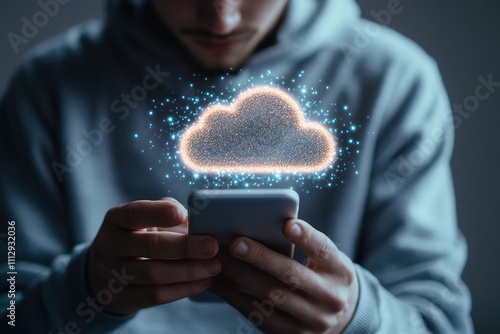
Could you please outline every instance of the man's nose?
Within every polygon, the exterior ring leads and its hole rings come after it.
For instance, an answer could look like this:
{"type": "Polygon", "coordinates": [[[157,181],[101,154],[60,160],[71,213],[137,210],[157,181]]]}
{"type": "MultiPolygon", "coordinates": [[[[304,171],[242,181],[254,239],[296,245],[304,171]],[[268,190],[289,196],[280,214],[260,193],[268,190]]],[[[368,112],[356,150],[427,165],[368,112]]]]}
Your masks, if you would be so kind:
{"type": "Polygon", "coordinates": [[[209,11],[210,14],[204,18],[207,25],[210,30],[213,34],[222,35],[228,34],[237,28],[240,24],[242,19],[240,9],[240,0],[217,0],[215,1],[210,1],[213,6],[213,10],[209,11]]]}

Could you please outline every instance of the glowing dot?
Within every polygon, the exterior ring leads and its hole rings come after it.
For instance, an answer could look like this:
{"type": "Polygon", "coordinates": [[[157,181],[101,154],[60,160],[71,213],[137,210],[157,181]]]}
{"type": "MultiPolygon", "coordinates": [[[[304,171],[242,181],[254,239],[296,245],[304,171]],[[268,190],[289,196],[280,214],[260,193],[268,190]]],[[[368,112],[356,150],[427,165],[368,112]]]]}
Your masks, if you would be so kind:
{"type": "Polygon", "coordinates": [[[343,109],[346,110],[348,110],[348,106],[346,105],[344,105],[343,109]]]}
{"type": "Polygon", "coordinates": [[[356,126],[354,125],[352,125],[351,128],[352,131],[355,131],[356,130],[356,126]]]}
{"type": "Polygon", "coordinates": [[[153,115],[153,111],[150,110],[149,113],[149,115],[153,115]]]}
{"type": "Polygon", "coordinates": [[[176,136],[175,135],[174,133],[172,136],[171,134],[171,139],[174,140],[176,136]]]}
{"type": "Polygon", "coordinates": [[[172,117],[168,117],[168,121],[171,122],[173,121],[173,118],[172,117]]]}
{"type": "Polygon", "coordinates": [[[134,134],[134,137],[137,138],[138,138],[138,134],[134,134]]]}

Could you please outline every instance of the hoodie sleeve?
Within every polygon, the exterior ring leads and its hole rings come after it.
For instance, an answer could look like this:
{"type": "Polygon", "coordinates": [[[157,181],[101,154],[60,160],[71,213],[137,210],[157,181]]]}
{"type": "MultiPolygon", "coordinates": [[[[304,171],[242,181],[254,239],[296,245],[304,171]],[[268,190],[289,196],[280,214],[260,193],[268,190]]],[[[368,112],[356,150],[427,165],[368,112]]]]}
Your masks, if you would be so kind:
{"type": "Polygon", "coordinates": [[[106,332],[123,324],[129,318],[113,317],[92,307],[86,283],[86,256],[89,245],[81,244],[72,249],[71,224],[66,211],[64,191],[64,184],[58,181],[51,165],[57,154],[57,110],[46,81],[50,80],[50,73],[35,73],[31,63],[23,67],[14,77],[0,104],[0,153],[1,157],[0,188],[0,205],[2,216],[2,236],[6,235],[9,222],[14,222],[15,240],[9,246],[15,246],[15,261],[12,268],[7,262],[7,238],[0,239],[0,247],[2,251],[1,312],[0,332],[45,333],[102,331],[106,332]],[[15,277],[6,285],[6,272],[15,272],[8,277],[15,277]]]}
{"type": "Polygon", "coordinates": [[[374,103],[373,118],[379,134],[375,150],[368,204],[365,213],[356,268],[360,286],[360,295],[356,312],[343,334],[366,333],[473,333],[470,317],[470,298],[468,290],[460,278],[466,258],[466,242],[457,227],[453,186],[449,162],[453,144],[453,119],[447,95],[435,63],[427,57],[405,65],[397,64],[389,70],[374,103]]]}

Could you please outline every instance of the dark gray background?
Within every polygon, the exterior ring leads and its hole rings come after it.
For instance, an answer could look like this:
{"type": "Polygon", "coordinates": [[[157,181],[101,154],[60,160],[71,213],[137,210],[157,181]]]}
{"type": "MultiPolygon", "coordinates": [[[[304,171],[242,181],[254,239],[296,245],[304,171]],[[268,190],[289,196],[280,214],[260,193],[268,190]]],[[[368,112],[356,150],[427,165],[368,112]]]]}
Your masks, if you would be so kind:
{"type": "MultiPolygon", "coordinates": [[[[456,129],[456,145],[452,164],[457,194],[459,223],[468,240],[469,248],[469,259],[464,276],[473,294],[473,315],[477,333],[498,333],[500,325],[500,259],[500,239],[500,178],[497,174],[500,170],[500,140],[498,136],[500,121],[500,87],[490,98],[480,104],[479,108],[456,129]]],[[[425,0],[400,0],[404,11],[393,16],[389,25],[417,42],[438,61],[452,103],[462,103],[466,97],[473,94],[478,83],[477,77],[492,74],[495,81],[500,81],[500,5],[497,0],[443,0],[439,1],[425,0]]],[[[9,78],[27,50],[51,36],[74,24],[88,19],[103,16],[103,1],[73,0],[60,8],[60,12],[49,21],[28,44],[20,47],[20,52],[16,55],[7,37],[8,32],[20,33],[23,15],[29,18],[40,9],[35,0],[18,0],[14,1],[2,1],[0,5],[0,92],[3,93],[9,78]]],[[[359,0],[365,17],[373,19],[370,11],[386,9],[390,0],[359,0]]]]}

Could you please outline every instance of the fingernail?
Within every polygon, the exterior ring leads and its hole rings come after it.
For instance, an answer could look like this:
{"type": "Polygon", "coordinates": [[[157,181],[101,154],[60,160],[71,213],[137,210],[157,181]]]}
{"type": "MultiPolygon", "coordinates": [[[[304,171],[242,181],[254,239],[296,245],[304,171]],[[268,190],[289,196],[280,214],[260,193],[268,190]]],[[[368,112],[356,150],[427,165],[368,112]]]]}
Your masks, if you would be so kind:
{"type": "Polygon", "coordinates": [[[209,239],[206,239],[199,244],[199,249],[202,255],[211,255],[214,253],[215,247],[214,243],[209,239]]]}
{"type": "Polygon", "coordinates": [[[288,232],[289,236],[293,238],[297,238],[301,236],[302,232],[302,231],[301,227],[297,224],[294,224],[289,230],[288,232]]]}
{"type": "Polygon", "coordinates": [[[218,262],[219,261],[210,261],[207,265],[206,269],[209,274],[215,274],[219,272],[220,270],[220,266],[218,262]]]}
{"type": "Polygon", "coordinates": [[[248,253],[249,249],[249,248],[248,244],[244,241],[240,241],[234,248],[233,252],[237,255],[240,256],[244,256],[248,253]]]}

